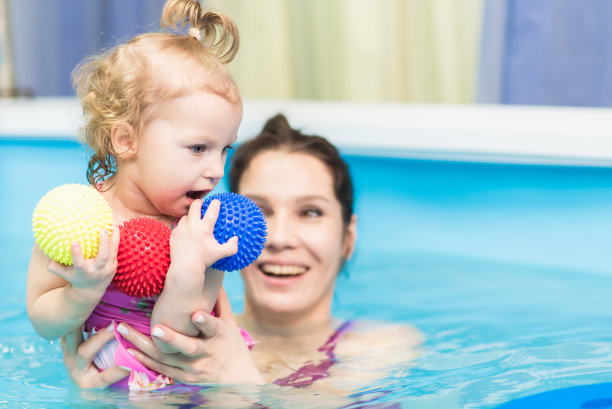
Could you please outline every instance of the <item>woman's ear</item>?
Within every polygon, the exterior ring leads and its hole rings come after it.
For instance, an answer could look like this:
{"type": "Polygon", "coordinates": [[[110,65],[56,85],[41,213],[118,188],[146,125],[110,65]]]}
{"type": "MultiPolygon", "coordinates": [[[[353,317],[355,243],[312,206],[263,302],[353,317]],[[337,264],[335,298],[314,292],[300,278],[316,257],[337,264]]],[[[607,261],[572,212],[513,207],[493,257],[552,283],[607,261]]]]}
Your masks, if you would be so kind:
{"type": "Polygon", "coordinates": [[[344,239],[343,250],[343,257],[345,260],[349,260],[354,252],[357,236],[357,214],[352,214],[351,218],[347,227],[344,239]]]}
{"type": "Polygon", "coordinates": [[[118,158],[125,159],[131,158],[135,156],[138,148],[136,133],[133,127],[128,122],[122,122],[114,125],[111,129],[111,140],[113,148],[116,153],[118,158]]]}

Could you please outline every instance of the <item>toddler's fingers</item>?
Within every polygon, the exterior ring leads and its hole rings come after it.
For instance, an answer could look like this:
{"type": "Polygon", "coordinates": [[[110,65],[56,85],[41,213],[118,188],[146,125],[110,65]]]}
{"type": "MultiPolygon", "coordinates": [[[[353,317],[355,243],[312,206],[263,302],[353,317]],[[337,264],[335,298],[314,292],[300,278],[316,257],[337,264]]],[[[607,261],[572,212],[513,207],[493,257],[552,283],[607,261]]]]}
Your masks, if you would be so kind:
{"type": "Polygon", "coordinates": [[[72,243],[70,248],[74,266],[80,269],[82,269],[84,261],[84,258],[82,249],[79,242],[76,241],[72,243]]]}
{"type": "Polygon", "coordinates": [[[110,249],[109,258],[114,260],[117,257],[119,244],[120,242],[120,229],[118,225],[114,225],[113,228],[112,234],[110,240],[110,249]]]}
{"type": "Polygon", "coordinates": [[[188,220],[199,221],[201,218],[201,210],[203,201],[200,199],[195,199],[190,206],[187,216],[188,220]]]}
{"type": "Polygon", "coordinates": [[[47,270],[52,273],[65,280],[70,282],[74,272],[74,268],[71,266],[66,266],[51,259],[50,258],[47,264],[47,270]]]}
{"type": "Polygon", "coordinates": [[[173,235],[175,231],[180,231],[179,227],[180,227],[184,226],[187,222],[187,216],[182,216],[179,220],[172,232],[173,235]]]}
{"type": "Polygon", "coordinates": [[[208,226],[210,226],[211,230],[214,229],[219,213],[221,205],[220,201],[214,198],[210,203],[207,209],[203,218],[204,222],[208,226]]]}
{"type": "Polygon", "coordinates": [[[95,262],[99,267],[103,267],[106,263],[109,258],[111,251],[111,239],[108,234],[107,230],[103,229],[99,233],[99,242],[98,251],[95,257],[95,262]]]}
{"type": "Polygon", "coordinates": [[[232,236],[228,241],[221,245],[220,246],[220,255],[219,259],[231,256],[237,253],[238,249],[238,237],[236,236],[232,236]]]}

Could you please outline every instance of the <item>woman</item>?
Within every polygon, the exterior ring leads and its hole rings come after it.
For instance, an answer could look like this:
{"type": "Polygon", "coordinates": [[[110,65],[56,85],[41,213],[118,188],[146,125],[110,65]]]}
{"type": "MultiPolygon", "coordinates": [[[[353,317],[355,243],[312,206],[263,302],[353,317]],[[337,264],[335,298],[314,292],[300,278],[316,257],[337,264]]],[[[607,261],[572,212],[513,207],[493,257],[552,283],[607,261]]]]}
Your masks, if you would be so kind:
{"type": "MultiPolygon", "coordinates": [[[[322,137],[305,135],[291,128],[283,115],[277,115],[268,121],[260,135],[240,146],[233,156],[229,179],[230,190],[247,196],[257,203],[265,215],[269,230],[266,246],[261,256],[242,272],[245,289],[244,313],[234,317],[224,290],[220,293],[214,317],[199,311],[192,315],[193,324],[202,331],[200,337],[187,337],[161,325],[153,328],[152,335],[181,353],[164,355],[149,339],[124,323],[119,326],[120,330],[139,350],[132,351],[136,358],[152,369],[185,383],[273,383],[277,385],[347,391],[385,377],[389,365],[413,360],[417,355],[421,338],[419,332],[407,325],[338,320],[331,316],[331,305],[336,279],[344,264],[352,255],[357,235],[357,218],[353,211],[353,190],[348,168],[333,145],[322,137]],[[250,354],[242,341],[239,326],[250,332],[256,343],[250,354]],[[349,366],[336,362],[351,362],[349,366]]],[[[114,368],[98,373],[91,361],[97,350],[113,336],[102,332],[80,345],[79,333],[63,338],[66,365],[73,380],[82,387],[99,387],[108,385],[125,375],[121,369],[114,368]]]]}

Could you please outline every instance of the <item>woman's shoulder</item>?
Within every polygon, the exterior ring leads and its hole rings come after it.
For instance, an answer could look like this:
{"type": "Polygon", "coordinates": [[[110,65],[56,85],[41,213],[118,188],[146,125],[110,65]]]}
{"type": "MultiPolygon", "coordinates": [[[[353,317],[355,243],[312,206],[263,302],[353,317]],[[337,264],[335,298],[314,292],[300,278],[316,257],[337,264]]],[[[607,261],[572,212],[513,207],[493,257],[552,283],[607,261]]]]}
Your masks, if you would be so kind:
{"type": "Polygon", "coordinates": [[[342,333],[337,346],[336,351],[339,356],[350,357],[367,356],[371,358],[373,355],[394,357],[394,359],[411,360],[417,357],[421,354],[420,348],[424,340],[423,334],[415,327],[406,323],[377,321],[373,320],[354,320],[350,322],[350,327],[342,333]]]}
{"type": "Polygon", "coordinates": [[[345,320],[344,322],[350,322],[351,329],[360,332],[377,332],[381,331],[385,332],[390,331],[394,331],[413,334],[420,334],[420,331],[413,325],[403,322],[395,322],[366,319],[345,320]]]}
{"type": "Polygon", "coordinates": [[[393,322],[373,320],[366,320],[360,319],[346,321],[343,325],[350,328],[346,332],[357,336],[370,337],[378,337],[382,335],[387,335],[393,340],[400,339],[400,338],[409,343],[421,343],[423,335],[415,326],[402,322],[393,322]]]}
{"type": "Polygon", "coordinates": [[[422,349],[424,338],[421,332],[413,326],[405,323],[360,320],[350,321],[350,326],[338,336],[338,341],[334,350],[335,365],[330,368],[330,376],[318,382],[318,387],[345,391],[350,394],[396,373],[403,373],[415,364],[417,359],[423,354],[422,349]]]}

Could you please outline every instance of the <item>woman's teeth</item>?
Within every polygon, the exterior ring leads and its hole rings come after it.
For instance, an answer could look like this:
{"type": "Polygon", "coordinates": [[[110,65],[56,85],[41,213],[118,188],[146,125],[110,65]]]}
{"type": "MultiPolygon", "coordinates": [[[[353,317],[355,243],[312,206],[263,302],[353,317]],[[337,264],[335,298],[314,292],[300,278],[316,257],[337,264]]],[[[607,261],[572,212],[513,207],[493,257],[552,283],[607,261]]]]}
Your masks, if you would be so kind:
{"type": "Polygon", "coordinates": [[[266,275],[281,276],[295,276],[300,275],[306,272],[307,268],[302,266],[286,265],[264,264],[260,268],[266,275]]]}

